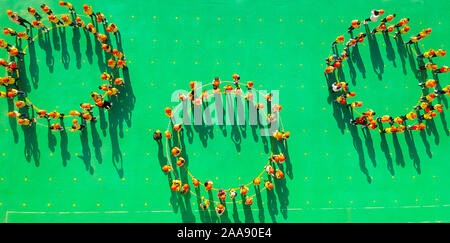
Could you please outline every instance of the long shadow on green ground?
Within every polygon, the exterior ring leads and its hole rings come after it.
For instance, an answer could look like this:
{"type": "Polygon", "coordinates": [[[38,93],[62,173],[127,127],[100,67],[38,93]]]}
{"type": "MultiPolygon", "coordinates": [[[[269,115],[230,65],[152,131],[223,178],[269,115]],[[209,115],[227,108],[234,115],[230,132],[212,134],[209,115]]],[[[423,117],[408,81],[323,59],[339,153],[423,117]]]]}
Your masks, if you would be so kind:
{"type": "MultiPolygon", "coordinates": [[[[230,222],[241,223],[239,222],[251,223],[256,222],[254,212],[258,212],[257,218],[259,222],[266,222],[265,209],[269,214],[272,222],[276,222],[277,217],[280,213],[285,220],[288,216],[289,192],[285,178],[281,179],[274,179],[271,175],[266,178],[275,185],[274,190],[267,190],[267,199],[266,208],[264,208],[264,204],[261,194],[261,190],[259,186],[254,186],[256,193],[252,197],[256,197],[256,205],[249,206],[245,204],[247,196],[241,194],[241,201],[234,198],[228,202],[218,199],[213,196],[212,191],[202,192],[199,187],[195,188],[192,195],[196,197],[198,215],[201,222],[214,223],[220,222],[225,223],[230,222]],[[226,206],[225,212],[219,217],[215,211],[215,204],[220,202],[226,206]],[[200,208],[203,198],[208,199],[211,203],[208,209],[200,208]]],[[[190,120],[184,122],[183,128],[180,132],[180,138],[178,142],[174,141],[175,139],[167,139],[168,149],[178,146],[181,150],[181,157],[185,159],[184,167],[189,168],[189,150],[185,143],[185,138],[189,144],[193,143],[194,134],[197,133],[202,145],[207,148],[209,139],[214,139],[214,125],[206,125],[211,123],[207,116],[202,116],[202,121],[201,125],[195,125],[191,124],[190,120]]],[[[231,126],[229,137],[235,145],[235,148],[239,153],[241,140],[247,138],[247,127],[251,126],[254,141],[263,145],[265,151],[269,153],[269,141],[272,137],[258,136],[257,133],[264,125],[260,122],[264,115],[258,112],[259,119],[258,125],[248,125],[247,123],[239,125],[234,123],[228,125],[221,119],[222,125],[217,125],[225,138],[229,134],[225,126],[231,126]]],[[[181,194],[170,189],[170,203],[174,213],[180,213],[183,222],[196,222],[196,218],[193,213],[191,206],[191,196],[186,194],[181,194]]],[[[273,143],[273,154],[283,153],[285,156],[285,163],[277,165],[278,169],[285,171],[289,178],[293,178],[293,174],[292,163],[289,154],[287,140],[273,143]]],[[[173,170],[173,173],[168,173],[169,188],[173,179],[177,179],[185,183],[190,182],[190,176],[184,168],[176,166],[173,170]]],[[[161,140],[157,140],[158,152],[158,160],[161,167],[168,164],[166,156],[164,153],[164,146],[161,140]]],[[[215,98],[215,104],[216,112],[219,108],[222,114],[226,114],[230,117],[232,121],[236,121],[236,113],[225,111],[224,107],[221,103],[222,99],[215,98]]],[[[179,158],[170,155],[170,164],[174,165],[179,158]]],[[[227,99],[227,103],[237,101],[239,110],[244,108],[239,106],[239,99],[234,100],[227,99]]],[[[183,109],[187,109],[186,102],[183,102],[183,109]]],[[[175,126],[172,120],[170,126],[175,126]]],[[[271,166],[275,167],[275,163],[271,163],[271,166]]],[[[269,103],[266,107],[272,107],[269,103]]],[[[246,106],[250,106],[249,101],[246,106]]],[[[229,108],[232,104],[228,103],[229,108]]]]}

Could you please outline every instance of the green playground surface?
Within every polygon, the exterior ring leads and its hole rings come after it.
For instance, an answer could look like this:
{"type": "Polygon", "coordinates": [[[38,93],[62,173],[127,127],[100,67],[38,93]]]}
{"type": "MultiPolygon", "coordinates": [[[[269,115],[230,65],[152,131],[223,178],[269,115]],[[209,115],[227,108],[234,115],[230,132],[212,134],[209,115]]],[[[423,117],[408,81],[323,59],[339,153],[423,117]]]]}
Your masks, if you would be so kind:
{"type": "MultiPolygon", "coordinates": [[[[82,4],[88,4],[105,15],[109,23],[115,23],[120,31],[120,39],[110,35],[113,47],[121,47],[126,56],[128,71],[119,73],[126,83],[110,111],[93,110],[100,118],[83,132],[50,132],[44,119],[32,127],[24,128],[6,114],[15,106],[2,97],[0,105],[0,222],[267,222],[450,222],[450,188],[448,150],[450,143],[448,99],[440,95],[436,100],[444,106],[444,112],[426,123],[428,128],[421,132],[382,135],[375,131],[366,136],[362,130],[349,124],[349,117],[333,104],[324,74],[325,60],[331,53],[331,43],[342,33],[348,41],[347,29],[353,19],[365,20],[373,9],[385,9],[383,17],[393,13],[397,14],[392,23],[409,16],[411,30],[403,36],[403,41],[427,28],[432,28],[432,33],[411,49],[395,39],[378,34],[358,45],[357,51],[352,50],[349,62],[344,62],[338,78],[348,82],[351,89],[364,104],[360,111],[371,108],[381,115],[399,116],[411,111],[423,93],[418,85],[416,53],[431,49],[447,49],[450,2],[441,0],[435,1],[361,1],[247,1],[243,0],[163,1],[71,0],[77,12],[82,16],[82,4]],[[249,195],[255,195],[253,206],[243,205],[239,194],[235,203],[227,199],[225,215],[219,216],[214,212],[214,202],[207,211],[200,208],[198,194],[217,201],[216,191],[195,190],[189,175],[182,167],[174,169],[196,194],[181,194],[170,190],[170,177],[161,170],[166,152],[164,137],[160,146],[153,138],[153,133],[158,129],[164,132],[170,122],[163,109],[178,105],[176,90],[190,90],[189,81],[209,83],[217,76],[230,82],[234,73],[240,74],[242,83],[252,80],[257,90],[278,91],[283,126],[291,135],[282,149],[287,158],[284,164],[286,178],[275,182],[274,190],[258,192],[251,184],[249,195]]],[[[38,108],[66,113],[78,109],[80,103],[92,101],[89,95],[103,83],[99,75],[106,70],[104,52],[93,35],[70,27],[57,27],[38,37],[32,44],[1,34],[1,38],[21,49],[26,48],[20,82],[30,101],[38,108]]],[[[181,139],[188,171],[203,182],[208,179],[214,182],[214,188],[230,189],[249,182],[262,173],[271,153],[271,139],[258,136],[257,127],[247,124],[240,126],[186,126],[181,139]]],[[[31,5],[45,17],[39,6],[44,2],[58,15],[69,12],[55,0],[25,1],[0,0],[0,26],[22,31],[26,30],[8,19],[6,12],[9,8],[28,20],[33,20],[26,10],[31,5]]],[[[433,59],[440,66],[450,63],[448,56],[433,59]]],[[[448,74],[439,74],[439,82],[444,88],[447,84],[448,74]]],[[[8,52],[1,50],[0,58],[8,59],[8,52]]],[[[371,31],[380,21],[368,24],[371,31]]],[[[66,118],[63,123],[68,126],[73,118],[66,118]]],[[[364,25],[353,33],[366,31],[364,25]]],[[[90,22],[89,17],[83,16],[85,23],[90,22]]],[[[106,33],[100,24],[99,32],[106,33]]],[[[345,45],[338,44],[339,52],[345,45]]],[[[33,37],[39,33],[33,28],[33,37]]]]}

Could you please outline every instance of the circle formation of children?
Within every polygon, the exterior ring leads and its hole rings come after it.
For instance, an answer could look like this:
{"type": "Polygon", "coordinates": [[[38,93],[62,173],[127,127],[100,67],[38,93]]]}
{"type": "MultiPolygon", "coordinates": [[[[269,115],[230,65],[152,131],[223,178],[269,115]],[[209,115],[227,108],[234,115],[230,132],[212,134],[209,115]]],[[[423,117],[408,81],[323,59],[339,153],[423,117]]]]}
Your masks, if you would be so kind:
{"type": "Polygon", "coordinates": [[[119,39],[119,31],[116,25],[112,23],[108,24],[107,20],[103,14],[99,12],[95,14],[91,6],[83,5],[83,11],[85,15],[78,15],[73,5],[68,2],[60,1],[59,5],[66,8],[70,12],[67,14],[56,15],[48,5],[42,4],[39,9],[44,13],[41,13],[31,6],[27,8],[27,12],[33,20],[29,21],[22,17],[12,10],[8,10],[7,14],[12,22],[17,25],[13,28],[9,27],[3,30],[4,34],[13,37],[11,40],[0,39],[0,47],[6,50],[9,55],[8,60],[0,59],[0,65],[6,69],[7,73],[7,77],[0,77],[0,85],[6,88],[6,92],[0,91],[0,96],[15,101],[17,110],[13,110],[8,113],[9,117],[16,118],[18,123],[23,126],[30,126],[37,124],[48,127],[51,131],[63,131],[66,129],[63,125],[63,119],[69,117],[73,117],[69,131],[79,131],[85,129],[88,122],[95,122],[97,118],[93,115],[93,109],[96,107],[107,110],[111,109],[113,104],[112,100],[119,95],[121,89],[124,85],[124,81],[120,76],[119,70],[127,69],[125,56],[120,50],[112,48],[112,42],[109,37],[109,33],[119,39]],[[73,110],[67,113],[61,113],[60,111],[52,110],[39,109],[27,98],[27,94],[21,88],[20,73],[25,71],[19,68],[19,64],[23,59],[25,52],[28,47],[35,39],[53,29],[66,27],[77,28],[94,35],[102,47],[108,60],[108,71],[99,75],[102,80],[103,84],[98,87],[99,91],[92,91],[90,95],[91,102],[81,103],[78,110],[73,110]],[[22,50],[9,43],[15,43],[19,39],[27,40],[30,43],[22,50]],[[97,29],[101,23],[108,33],[108,36],[98,32],[97,29]],[[34,27],[40,33],[33,38],[31,37],[34,27]],[[47,125],[38,122],[41,118],[46,120],[47,125]],[[25,28],[23,32],[14,30],[15,27],[21,28],[25,28]],[[89,20],[87,24],[83,21],[83,17],[89,20]],[[96,92],[105,93],[100,94],[96,92]]]}
{"type": "MultiPolygon", "coordinates": [[[[253,205],[253,197],[256,195],[248,196],[249,186],[253,184],[254,188],[257,193],[266,189],[271,191],[274,187],[274,180],[281,180],[285,179],[284,168],[284,163],[287,157],[282,153],[274,154],[273,148],[275,143],[285,144],[290,135],[289,131],[285,131],[279,114],[282,109],[282,105],[274,104],[265,110],[263,104],[255,101],[254,94],[259,91],[254,88],[254,84],[251,80],[244,84],[240,83],[240,76],[234,73],[233,77],[234,81],[221,81],[217,76],[212,82],[201,87],[197,87],[197,82],[190,82],[191,91],[187,95],[181,94],[178,96],[181,102],[175,108],[165,107],[165,113],[170,119],[168,127],[164,134],[166,141],[166,152],[167,164],[162,166],[162,171],[171,177],[173,177],[170,189],[184,194],[189,192],[201,199],[201,203],[200,207],[205,210],[209,208],[210,203],[214,203],[218,207],[214,208],[218,215],[222,215],[226,209],[225,205],[229,203],[235,203],[238,192],[241,194],[242,203],[248,206],[253,205]],[[277,122],[281,122],[281,131],[277,130],[271,134],[272,143],[272,151],[267,163],[264,167],[261,173],[250,182],[244,185],[229,189],[218,189],[213,186],[213,180],[208,180],[202,181],[191,174],[185,164],[186,162],[183,151],[181,148],[180,134],[183,133],[183,123],[175,124],[173,118],[178,109],[183,108],[183,102],[189,102],[194,106],[200,106],[207,101],[209,96],[228,94],[239,95],[247,100],[249,105],[253,105],[258,111],[264,114],[268,121],[277,122]],[[182,182],[179,178],[181,167],[185,169],[192,179],[192,183],[195,189],[195,194],[190,188],[188,181],[182,182]],[[213,201],[207,200],[200,195],[200,187],[204,187],[206,192],[213,191],[217,191],[217,201],[213,201]],[[207,86],[212,86],[212,95],[205,91],[198,94],[197,90],[202,89],[207,86]],[[267,174],[267,179],[264,181],[263,186],[260,186],[264,174],[267,174]],[[240,87],[244,85],[247,89],[246,94],[240,87]],[[169,140],[178,140],[170,143],[174,147],[170,148],[169,140]],[[175,167],[171,161],[175,161],[175,167]]],[[[157,130],[152,137],[160,144],[163,136],[161,131],[157,130]]],[[[272,100],[272,94],[263,96],[268,101],[272,100]]]]}
{"type": "MultiPolygon", "coordinates": [[[[431,120],[439,113],[443,112],[443,105],[435,102],[437,96],[443,95],[450,96],[450,85],[444,85],[438,80],[438,75],[449,72],[449,67],[444,65],[440,67],[433,60],[446,55],[446,51],[441,49],[430,49],[421,54],[417,54],[414,49],[419,48],[411,48],[411,45],[416,45],[421,40],[430,35],[432,28],[424,29],[417,34],[410,37],[408,41],[403,43],[417,55],[418,65],[418,70],[423,73],[424,80],[418,84],[422,89],[422,95],[417,105],[409,112],[399,116],[381,115],[370,109],[361,114],[357,109],[363,106],[363,102],[355,99],[356,93],[350,91],[348,84],[344,81],[340,81],[338,73],[343,61],[347,60],[350,51],[359,43],[363,42],[367,34],[362,32],[354,37],[353,32],[361,27],[361,21],[357,20],[353,20],[348,30],[350,34],[350,38],[346,44],[344,49],[340,55],[336,44],[345,42],[344,35],[338,36],[332,44],[333,54],[326,59],[326,68],[324,73],[328,80],[336,80],[328,83],[329,89],[334,98],[334,102],[348,108],[357,113],[359,117],[350,120],[350,124],[362,126],[364,129],[373,130],[377,129],[381,133],[403,133],[410,130],[419,131],[424,130],[426,127],[424,120],[431,120]],[[427,80],[426,72],[431,72],[433,78],[427,80]]],[[[381,23],[374,28],[369,35],[374,35],[378,33],[401,40],[403,35],[407,34],[410,29],[408,25],[409,18],[400,19],[397,23],[389,24],[397,15],[391,14],[380,20],[381,23]],[[390,34],[395,32],[395,35],[390,34]]],[[[380,16],[384,14],[384,10],[372,10],[370,18],[363,21],[366,26],[370,22],[376,22],[380,16]]]]}

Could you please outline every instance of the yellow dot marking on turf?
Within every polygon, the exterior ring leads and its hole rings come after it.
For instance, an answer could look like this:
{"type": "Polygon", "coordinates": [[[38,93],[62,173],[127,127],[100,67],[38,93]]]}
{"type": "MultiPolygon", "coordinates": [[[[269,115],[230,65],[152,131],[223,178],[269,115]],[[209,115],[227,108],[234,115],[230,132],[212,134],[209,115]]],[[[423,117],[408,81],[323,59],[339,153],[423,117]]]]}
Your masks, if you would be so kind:
{"type": "Polygon", "coordinates": [[[21,205],[25,207],[27,205],[24,203],[21,205]]]}
{"type": "Polygon", "coordinates": [[[52,205],[50,203],[46,205],[49,207],[52,205]]]}
{"type": "Polygon", "coordinates": [[[103,179],[99,178],[98,181],[101,181],[103,179]]]}
{"type": "Polygon", "coordinates": [[[97,206],[100,206],[100,204],[97,204],[97,206]]]}
{"type": "Polygon", "coordinates": [[[125,181],[125,178],[122,178],[122,181],[125,181]]]}
{"type": "Polygon", "coordinates": [[[28,179],[26,178],[23,180],[28,181],[28,179]]]}
{"type": "Polygon", "coordinates": [[[71,205],[74,207],[76,207],[76,204],[71,205]]]}

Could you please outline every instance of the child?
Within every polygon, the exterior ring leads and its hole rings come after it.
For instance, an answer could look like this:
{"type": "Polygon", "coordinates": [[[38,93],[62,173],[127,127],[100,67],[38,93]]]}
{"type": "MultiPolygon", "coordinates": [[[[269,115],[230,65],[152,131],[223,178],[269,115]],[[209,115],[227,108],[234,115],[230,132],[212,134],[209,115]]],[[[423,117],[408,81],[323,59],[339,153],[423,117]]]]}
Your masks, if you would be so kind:
{"type": "Polygon", "coordinates": [[[78,27],[85,28],[86,28],[86,24],[85,23],[80,17],[76,17],[76,18],[75,20],[78,26],[78,27]]]}
{"type": "Polygon", "coordinates": [[[243,185],[241,185],[240,188],[240,192],[242,196],[245,196],[249,190],[247,186],[243,185]]]}
{"type": "Polygon", "coordinates": [[[171,154],[175,157],[177,157],[181,155],[181,149],[177,148],[179,147],[175,147],[171,149],[171,154]]]}
{"type": "Polygon", "coordinates": [[[187,194],[185,193],[189,192],[189,186],[186,182],[182,187],[180,192],[182,193],[180,194],[187,194]]]}
{"type": "Polygon", "coordinates": [[[110,53],[112,50],[111,46],[105,43],[105,44],[102,45],[102,49],[107,53],[110,53]]]}
{"type": "Polygon", "coordinates": [[[409,18],[404,18],[400,20],[395,26],[395,28],[399,28],[403,26],[406,26],[409,22],[409,18]]]}
{"type": "Polygon", "coordinates": [[[386,25],[383,23],[381,24],[371,31],[371,34],[374,35],[377,33],[386,29],[386,25]]]}
{"type": "Polygon", "coordinates": [[[234,189],[230,189],[229,192],[231,201],[232,200],[234,200],[234,199],[237,195],[236,191],[234,189]]]}
{"type": "Polygon", "coordinates": [[[380,10],[372,10],[371,12],[371,16],[364,21],[364,24],[367,24],[370,20],[371,22],[375,22],[379,19],[377,18],[382,15],[383,13],[384,15],[384,10],[382,9],[380,10]]]}
{"type": "Polygon", "coordinates": [[[219,204],[215,209],[215,210],[220,217],[224,212],[225,210],[225,206],[223,204],[219,204]]]}
{"type": "Polygon", "coordinates": [[[343,49],[346,51],[350,48],[354,47],[355,45],[356,47],[357,42],[358,42],[356,38],[354,38],[350,39],[346,44],[346,47],[343,49]]]}
{"type": "Polygon", "coordinates": [[[114,49],[111,54],[113,56],[119,59],[125,59],[124,56],[124,54],[116,49],[114,49]]]}
{"type": "Polygon", "coordinates": [[[96,122],[96,118],[92,116],[93,115],[89,112],[87,112],[83,114],[82,117],[86,122],[96,122]]]}
{"type": "Polygon", "coordinates": [[[24,101],[19,100],[19,102],[18,100],[15,104],[18,109],[24,108],[28,108],[27,109],[31,107],[33,105],[31,104],[32,103],[28,104],[24,101]]]}
{"type": "Polygon", "coordinates": [[[203,197],[202,196],[201,201],[200,207],[205,210],[208,209],[208,208],[210,204],[208,200],[207,200],[203,197]]]}
{"type": "Polygon", "coordinates": [[[389,15],[381,20],[381,23],[384,24],[387,22],[391,21],[395,16],[396,18],[396,14],[393,14],[389,15]]]}
{"type": "Polygon", "coordinates": [[[61,17],[62,21],[63,21],[65,26],[72,26],[70,27],[74,28],[78,26],[74,23],[73,22],[71,18],[68,14],[63,14],[61,17]]]}
{"type": "Polygon", "coordinates": [[[54,132],[58,131],[62,132],[60,131],[64,131],[64,128],[62,127],[61,126],[59,123],[56,123],[51,125],[50,124],[49,129],[54,132]]]}
{"type": "Polygon", "coordinates": [[[425,82],[419,83],[418,85],[422,87],[422,91],[423,90],[426,88],[434,88],[436,87],[438,83],[437,81],[433,79],[430,79],[425,82]]]}
{"type": "Polygon", "coordinates": [[[88,23],[86,27],[86,31],[87,29],[90,33],[95,34],[96,34],[96,29],[92,23],[88,23]]]}
{"type": "Polygon", "coordinates": [[[340,36],[338,36],[334,42],[332,43],[332,47],[333,46],[340,43],[344,41],[344,36],[342,35],[340,36]]]}
{"type": "Polygon", "coordinates": [[[423,65],[419,66],[419,71],[425,71],[427,70],[436,71],[438,67],[436,64],[429,62],[423,65]]]}
{"type": "Polygon", "coordinates": [[[185,159],[181,157],[176,161],[176,165],[179,167],[183,166],[185,163],[185,159]]]}
{"type": "Polygon", "coordinates": [[[245,201],[245,205],[250,206],[253,204],[253,197],[247,197],[245,201]]]}
{"type": "Polygon", "coordinates": [[[124,82],[122,78],[116,78],[114,82],[115,86],[116,85],[124,86],[124,82]]]}
{"type": "Polygon", "coordinates": [[[222,201],[224,201],[226,198],[227,193],[222,189],[220,189],[217,194],[217,197],[222,201]]]}
{"type": "Polygon", "coordinates": [[[446,51],[441,49],[437,49],[439,50],[435,51],[435,54],[431,57],[435,57],[444,56],[446,55],[446,51]]]}
{"type": "Polygon", "coordinates": [[[7,35],[13,36],[13,37],[18,35],[16,31],[11,28],[4,28],[3,31],[4,34],[7,35]]]}
{"type": "Polygon", "coordinates": [[[205,185],[205,189],[206,191],[210,191],[213,187],[213,182],[211,180],[207,180],[204,185],[205,185]]]}
{"type": "Polygon", "coordinates": [[[9,48],[12,46],[3,39],[0,39],[0,48],[5,49],[9,48]]]}
{"type": "Polygon", "coordinates": [[[442,66],[442,67],[436,70],[435,69],[435,73],[446,73],[450,71],[450,70],[448,66],[442,66]]]}
{"type": "Polygon", "coordinates": [[[153,135],[153,139],[156,141],[160,141],[162,138],[162,134],[160,130],[156,130],[153,135]]]}
{"type": "Polygon", "coordinates": [[[87,111],[87,112],[91,110],[93,110],[91,109],[95,107],[95,106],[89,103],[82,103],[81,105],[80,103],[80,107],[84,110],[82,111],[87,111]]]}
{"type": "Polygon", "coordinates": [[[53,13],[51,9],[45,4],[43,4],[40,6],[43,11],[47,14],[49,15],[53,15],[53,13]]]}
{"type": "Polygon", "coordinates": [[[404,27],[397,32],[396,31],[396,36],[395,34],[394,38],[399,38],[397,37],[401,36],[401,34],[406,34],[410,29],[410,27],[408,26],[406,26],[404,27]]]}
{"type": "Polygon", "coordinates": [[[62,119],[64,118],[64,114],[60,113],[55,110],[55,111],[49,113],[49,116],[55,120],[58,119],[62,119]]]}
{"type": "Polygon", "coordinates": [[[17,13],[10,10],[7,10],[7,15],[9,16],[10,20],[19,25],[24,26],[28,31],[29,29],[29,27],[25,25],[25,23],[29,25],[31,25],[31,23],[19,16],[18,15],[17,13]]]}
{"type": "Polygon", "coordinates": [[[78,124],[78,120],[77,119],[73,119],[73,122],[72,120],[73,125],[71,126],[71,130],[70,130],[71,132],[80,131],[84,130],[86,127],[86,125],[84,124],[78,124]]]}
{"type": "Polygon", "coordinates": [[[53,15],[49,15],[48,17],[49,21],[55,24],[64,25],[64,24],[57,16],[53,15]]]}
{"type": "Polygon", "coordinates": [[[40,21],[37,20],[33,20],[32,25],[34,27],[46,33],[46,31],[47,33],[49,29],[40,21]]]}
{"type": "Polygon", "coordinates": [[[97,40],[101,43],[105,43],[107,40],[107,36],[103,34],[97,33],[96,34],[97,40]]]}
{"type": "Polygon", "coordinates": [[[109,102],[105,100],[99,99],[97,99],[96,102],[96,106],[97,106],[104,109],[109,110],[112,108],[112,103],[109,102]]]}
{"type": "Polygon", "coordinates": [[[118,60],[116,64],[117,64],[117,67],[123,69],[127,69],[126,61],[122,60],[118,60]]]}
{"type": "Polygon", "coordinates": [[[104,15],[105,14],[103,14],[99,12],[96,14],[96,20],[98,23],[102,23],[107,24],[107,21],[104,15]]]}
{"type": "Polygon", "coordinates": [[[84,13],[90,17],[92,18],[94,15],[93,11],[92,10],[92,6],[89,6],[85,4],[83,6],[84,13]]]}
{"type": "Polygon", "coordinates": [[[170,173],[173,169],[170,165],[164,165],[162,168],[162,170],[166,173],[170,173]]]}
{"type": "Polygon", "coordinates": [[[115,34],[119,32],[118,27],[113,23],[111,23],[106,29],[106,30],[108,33],[112,33],[115,34]]]}
{"type": "Polygon", "coordinates": [[[436,93],[437,97],[439,95],[445,95],[450,96],[450,85],[447,85],[446,87],[440,90],[435,90],[434,93],[436,93]]]}
{"type": "Polygon", "coordinates": [[[19,32],[18,35],[18,37],[26,40],[30,42],[33,42],[34,41],[27,33],[23,32],[19,32]]]}
{"type": "Polygon", "coordinates": [[[422,54],[417,56],[417,58],[419,61],[425,58],[431,59],[435,54],[435,50],[433,49],[431,49],[427,51],[422,54]]]}
{"type": "Polygon", "coordinates": [[[264,185],[266,189],[270,191],[271,190],[272,190],[274,186],[273,183],[272,183],[268,180],[266,180],[264,185]]]}
{"type": "Polygon", "coordinates": [[[36,121],[35,120],[34,118],[30,119],[26,118],[20,118],[16,121],[20,124],[18,125],[25,126],[30,126],[30,127],[34,124],[32,123],[36,121]]]}
{"type": "Polygon", "coordinates": [[[74,117],[80,117],[81,115],[81,113],[75,110],[71,110],[73,111],[70,111],[70,115],[74,117]]]}
{"type": "Polygon", "coordinates": [[[38,116],[38,119],[43,118],[48,119],[46,120],[50,120],[50,119],[49,115],[48,115],[46,110],[39,110],[36,112],[38,116]]]}

